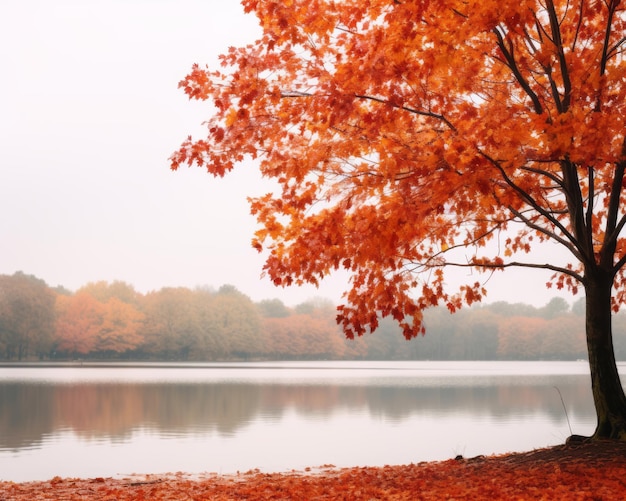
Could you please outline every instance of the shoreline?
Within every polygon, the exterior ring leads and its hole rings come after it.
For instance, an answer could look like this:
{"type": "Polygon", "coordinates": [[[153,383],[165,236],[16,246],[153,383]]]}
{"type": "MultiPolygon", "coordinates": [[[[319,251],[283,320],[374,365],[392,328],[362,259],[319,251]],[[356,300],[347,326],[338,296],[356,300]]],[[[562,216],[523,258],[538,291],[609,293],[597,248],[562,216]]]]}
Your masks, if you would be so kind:
{"type": "Polygon", "coordinates": [[[160,499],[164,500],[195,499],[227,500],[234,499],[258,500],[273,499],[364,500],[379,499],[392,500],[487,499],[491,500],[528,499],[560,500],[571,499],[612,501],[626,499],[626,442],[608,441],[592,441],[493,456],[481,456],[395,466],[338,468],[328,465],[281,473],[264,473],[254,470],[234,475],[169,473],[162,475],[133,475],[120,479],[98,477],[89,479],[65,478],[56,477],[47,481],[21,483],[0,481],[0,498],[4,501],[35,501],[41,499],[85,500],[111,500],[124,501],[144,499],[160,499]]]}

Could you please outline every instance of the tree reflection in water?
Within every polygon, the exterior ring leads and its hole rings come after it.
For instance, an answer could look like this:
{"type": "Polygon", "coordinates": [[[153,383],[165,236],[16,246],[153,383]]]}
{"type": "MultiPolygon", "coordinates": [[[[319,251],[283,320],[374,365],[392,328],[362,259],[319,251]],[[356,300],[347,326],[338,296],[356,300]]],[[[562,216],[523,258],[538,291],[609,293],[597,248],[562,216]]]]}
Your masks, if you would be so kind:
{"type": "Polygon", "coordinates": [[[563,396],[572,425],[589,422],[595,418],[587,376],[583,374],[521,375],[435,375],[401,370],[392,377],[377,377],[376,371],[368,378],[356,381],[334,375],[326,379],[322,371],[309,381],[294,369],[281,368],[276,377],[256,379],[249,374],[241,381],[212,380],[210,369],[201,380],[167,382],[167,368],[159,381],[106,381],[106,376],[96,381],[69,381],[50,383],[35,380],[3,379],[1,373],[10,369],[0,369],[0,452],[45,448],[46,442],[62,431],[70,431],[83,440],[105,439],[132,443],[136,430],[147,430],[161,437],[236,437],[251,424],[276,423],[292,413],[311,423],[309,429],[302,429],[301,433],[316,434],[316,426],[332,424],[334,415],[353,420],[355,427],[367,426],[367,422],[384,422],[394,426],[417,418],[426,420],[459,419],[457,426],[464,427],[468,435],[472,433],[472,423],[487,419],[496,422],[518,421],[522,427],[525,419],[540,417],[563,428],[562,440],[567,434],[566,416],[556,386],[563,396]]]}

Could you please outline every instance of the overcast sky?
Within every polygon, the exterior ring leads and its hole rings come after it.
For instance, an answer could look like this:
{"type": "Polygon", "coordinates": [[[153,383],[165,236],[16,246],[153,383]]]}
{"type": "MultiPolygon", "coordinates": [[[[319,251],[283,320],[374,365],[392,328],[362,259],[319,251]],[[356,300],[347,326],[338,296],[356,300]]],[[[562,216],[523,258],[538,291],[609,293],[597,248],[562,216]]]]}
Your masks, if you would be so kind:
{"type": "MultiPolygon", "coordinates": [[[[344,276],[334,277],[320,288],[276,289],[267,278],[260,279],[263,258],[249,246],[255,227],[245,196],[267,192],[251,164],[222,179],[215,179],[199,169],[169,170],[168,157],[188,135],[203,133],[200,124],[210,111],[206,104],[189,102],[177,85],[194,63],[215,65],[217,55],[231,46],[252,41],[259,32],[254,17],[246,16],[236,0],[4,0],[0,2],[0,238],[0,274],[12,274],[18,270],[38,276],[52,286],[62,285],[73,291],[90,281],[123,280],[143,293],[166,286],[233,285],[256,301],[277,297],[290,306],[319,295],[337,301],[347,284],[344,276]]],[[[543,305],[555,294],[543,287],[548,275],[528,271],[521,274],[508,273],[489,283],[489,301],[500,299],[543,305]]]]}

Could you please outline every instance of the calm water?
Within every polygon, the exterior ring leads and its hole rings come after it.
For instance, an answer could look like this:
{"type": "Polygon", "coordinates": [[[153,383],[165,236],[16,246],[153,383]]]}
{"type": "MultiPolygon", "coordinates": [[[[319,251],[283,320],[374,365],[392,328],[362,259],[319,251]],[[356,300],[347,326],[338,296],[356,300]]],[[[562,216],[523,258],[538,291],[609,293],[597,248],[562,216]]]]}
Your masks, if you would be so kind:
{"type": "Polygon", "coordinates": [[[222,364],[154,367],[146,366],[25,368],[0,368],[0,479],[18,481],[49,479],[56,475],[64,477],[125,476],[133,473],[202,472],[232,473],[257,468],[266,471],[282,471],[330,464],[341,466],[399,464],[456,457],[529,450],[563,442],[570,433],[592,434],[595,424],[587,364],[581,362],[294,362],[288,363],[222,364]],[[570,425],[556,388],[561,390],[570,425]]]}

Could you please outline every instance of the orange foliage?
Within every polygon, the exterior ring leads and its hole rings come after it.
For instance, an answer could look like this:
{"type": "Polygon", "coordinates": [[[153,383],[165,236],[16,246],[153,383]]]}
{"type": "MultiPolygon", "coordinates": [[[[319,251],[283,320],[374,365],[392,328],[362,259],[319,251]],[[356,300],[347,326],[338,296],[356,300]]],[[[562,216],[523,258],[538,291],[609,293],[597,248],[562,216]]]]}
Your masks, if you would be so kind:
{"type": "Polygon", "coordinates": [[[124,479],[96,478],[87,480],[54,478],[47,482],[13,483],[0,481],[0,498],[15,501],[34,501],[42,499],[86,500],[115,500],[119,501],[201,499],[224,500],[244,499],[248,500],[293,499],[322,500],[415,500],[422,501],[447,499],[464,500],[489,500],[536,499],[561,501],[566,499],[611,501],[624,499],[626,492],[626,458],[623,445],[609,447],[609,453],[599,457],[597,446],[588,451],[585,445],[579,453],[560,448],[526,454],[417,464],[413,465],[336,469],[328,465],[323,466],[318,474],[307,469],[308,473],[264,474],[256,471],[230,476],[209,475],[194,479],[182,474],[159,476],[153,475],[124,479]]]}
{"type": "Polygon", "coordinates": [[[580,320],[573,317],[564,315],[553,319],[526,317],[519,316],[505,319],[500,322],[498,333],[497,354],[500,359],[555,359],[562,358],[569,359],[580,358],[585,352],[585,343],[584,330],[580,320]]]}
{"type": "Polygon", "coordinates": [[[344,351],[344,344],[337,326],[322,318],[316,318],[309,315],[293,315],[288,317],[278,318],[267,318],[263,320],[265,333],[264,346],[265,355],[281,358],[287,357],[304,358],[340,358],[344,351]]]}
{"type": "Polygon", "coordinates": [[[111,297],[104,306],[102,321],[98,328],[96,349],[102,351],[111,351],[119,353],[137,348],[143,342],[143,338],[139,332],[144,318],[144,315],[133,306],[114,297],[111,297]]]}
{"type": "Polygon", "coordinates": [[[180,85],[191,98],[213,101],[216,112],[207,122],[207,137],[187,140],[170,160],[173,170],[184,164],[200,166],[221,177],[245,159],[255,159],[263,174],[278,181],[278,192],[251,200],[252,210],[263,227],[255,234],[254,247],[269,252],[264,269],[277,285],[316,283],[334,270],[345,269],[351,274],[351,287],[337,317],[349,337],[377,328],[379,312],[398,320],[408,338],[422,332],[422,309],[440,303],[452,310],[481,300],[486,291],[474,280],[455,291],[445,291],[444,266],[469,266],[481,271],[533,265],[554,271],[554,285],[577,290],[585,266],[617,271],[615,303],[626,302],[625,275],[620,271],[626,260],[626,241],[619,236],[624,220],[618,221],[626,159],[626,68],[623,52],[626,17],[619,1],[547,0],[468,1],[314,0],[243,0],[244,9],[257,16],[264,32],[257,42],[221,55],[222,71],[195,66],[180,85]],[[537,241],[554,240],[572,252],[574,263],[520,262],[515,254],[528,253],[537,241]]]}
{"type": "Polygon", "coordinates": [[[504,358],[537,359],[541,358],[541,350],[543,339],[545,335],[548,320],[541,318],[535,318],[513,317],[503,322],[499,330],[498,356],[504,358]]]}
{"type": "Polygon", "coordinates": [[[102,322],[102,317],[104,313],[104,305],[98,301],[90,294],[86,292],[79,292],[72,296],[59,295],[56,300],[56,332],[57,350],[74,354],[86,354],[95,349],[99,327],[102,322]]]}
{"type": "Polygon", "coordinates": [[[139,296],[130,285],[120,282],[107,283],[105,281],[87,284],[73,295],[59,295],[56,300],[56,338],[58,351],[84,355],[94,351],[122,352],[136,348],[144,341],[139,331],[143,323],[144,316],[133,303],[137,301],[139,296]]]}

